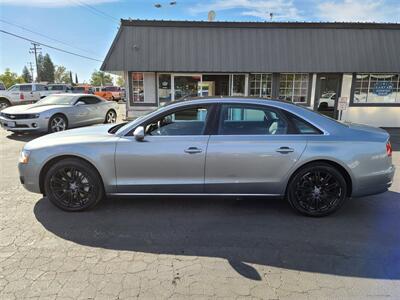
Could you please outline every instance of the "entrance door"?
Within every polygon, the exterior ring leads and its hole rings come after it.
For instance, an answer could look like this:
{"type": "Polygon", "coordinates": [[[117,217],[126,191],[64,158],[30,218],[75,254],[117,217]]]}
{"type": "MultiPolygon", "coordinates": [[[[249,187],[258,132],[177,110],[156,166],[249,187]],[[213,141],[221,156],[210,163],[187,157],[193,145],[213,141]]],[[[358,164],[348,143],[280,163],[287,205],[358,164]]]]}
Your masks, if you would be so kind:
{"type": "Polygon", "coordinates": [[[205,74],[204,76],[203,74],[202,91],[202,96],[229,96],[229,75],[219,74],[205,74]]]}
{"type": "Polygon", "coordinates": [[[315,101],[314,109],[323,114],[333,118],[337,119],[338,115],[337,110],[337,100],[340,95],[341,79],[341,74],[319,74],[317,78],[316,94],[315,101]]]}
{"type": "Polygon", "coordinates": [[[182,75],[178,74],[180,75],[174,75],[173,79],[174,85],[174,99],[175,101],[180,100],[185,100],[186,98],[193,97],[197,97],[201,95],[201,82],[202,80],[201,75],[195,75],[197,74],[191,75],[182,75]]]}

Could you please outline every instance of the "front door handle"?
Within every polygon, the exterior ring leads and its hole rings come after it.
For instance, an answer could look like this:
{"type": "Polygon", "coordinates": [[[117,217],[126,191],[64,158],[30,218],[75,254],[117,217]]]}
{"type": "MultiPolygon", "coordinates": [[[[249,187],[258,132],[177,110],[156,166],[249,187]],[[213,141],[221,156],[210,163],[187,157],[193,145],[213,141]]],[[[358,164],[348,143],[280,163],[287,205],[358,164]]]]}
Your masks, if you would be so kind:
{"type": "Polygon", "coordinates": [[[294,152],[294,149],[287,147],[281,147],[275,151],[279,153],[285,154],[289,153],[294,152]]]}
{"type": "Polygon", "coordinates": [[[185,153],[192,154],[201,153],[202,151],[202,149],[195,147],[190,147],[186,149],[185,148],[185,153]]]}

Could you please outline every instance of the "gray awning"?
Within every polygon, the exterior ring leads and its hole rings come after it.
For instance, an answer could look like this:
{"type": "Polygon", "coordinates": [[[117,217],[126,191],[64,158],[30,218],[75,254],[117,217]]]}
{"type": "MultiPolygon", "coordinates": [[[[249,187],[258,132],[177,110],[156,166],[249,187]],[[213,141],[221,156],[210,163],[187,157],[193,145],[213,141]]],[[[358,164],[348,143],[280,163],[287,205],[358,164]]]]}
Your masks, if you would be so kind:
{"type": "Polygon", "coordinates": [[[147,71],[170,72],[400,72],[400,24],[332,23],[261,23],[215,22],[155,21],[134,21],[122,20],[120,29],[105,59],[101,69],[105,71],[147,71]]]}

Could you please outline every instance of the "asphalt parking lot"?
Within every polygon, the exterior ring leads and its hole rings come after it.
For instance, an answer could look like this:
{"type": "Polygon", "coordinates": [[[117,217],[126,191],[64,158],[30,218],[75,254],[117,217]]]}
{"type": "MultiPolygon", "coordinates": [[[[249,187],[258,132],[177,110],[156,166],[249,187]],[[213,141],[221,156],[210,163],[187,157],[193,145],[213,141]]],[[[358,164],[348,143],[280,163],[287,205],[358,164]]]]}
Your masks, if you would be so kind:
{"type": "Polygon", "coordinates": [[[39,195],[29,193],[19,184],[17,168],[18,154],[25,142],[34,137],[15,135],[0,129],[0,299],[36,298],[41,299],[124,299],[128,298],[159,299],[169,298],[230,299],[250,298],[259,299],[351,299],[399,299],[400,288],[400,151],[394,152],[393,157],[398,170],[392,188],[384,194],[351,200],[336,214],[325,218],[308,218],[295,214],[284,201],[252,199],[247,200],[171,198],[112,199],[104,201],[93,210],[81,213],[68,213],[60,211],[39,195]]]}

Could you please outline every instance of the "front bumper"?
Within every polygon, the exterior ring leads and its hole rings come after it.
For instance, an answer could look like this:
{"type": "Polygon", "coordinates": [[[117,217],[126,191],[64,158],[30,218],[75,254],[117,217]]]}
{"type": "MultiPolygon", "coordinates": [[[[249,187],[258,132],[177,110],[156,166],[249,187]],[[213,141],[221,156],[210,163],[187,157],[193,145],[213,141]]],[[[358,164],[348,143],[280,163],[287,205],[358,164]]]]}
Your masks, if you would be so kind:
{"type": "Polygon", "coordinates": [[[3,129],[15,132],[22,131],[42,131],[44,132],[48,130],[48,120],[46,119],[41,118],[27,119],[11,119],[1,116],[0,117],[0,124],[3,129]]]}
{"type": "Polygon", "coordinates": [[[18,166],[19,173],[20,177],[20,181],[24,188],[31,192],[36,193],[41,193],[40,189],[39,178],[39,173],[37,170],[40,168],[34,168],[30,160],[30,162],[26,164],[23,164],[19,163],[18,166]]]}

